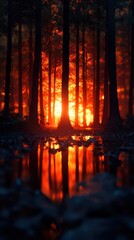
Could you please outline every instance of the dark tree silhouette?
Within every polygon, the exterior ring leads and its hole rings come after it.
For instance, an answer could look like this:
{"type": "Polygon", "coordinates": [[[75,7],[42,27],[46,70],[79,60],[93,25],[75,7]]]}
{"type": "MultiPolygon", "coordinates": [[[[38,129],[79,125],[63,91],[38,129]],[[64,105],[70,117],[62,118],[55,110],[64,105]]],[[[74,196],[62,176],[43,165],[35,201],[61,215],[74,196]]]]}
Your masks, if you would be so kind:
{"type": "Polygon", "coordinates": [[[76,25],[76,94],[75,109],[75,126],[78,127],[78,115],[79,99],[79,22],[77,22],[76,25]]]}
{"type": "Polygon", "coordinates": [[[49,40],[49,47],[48,60],[49,64],[48,62],[48,79],[49,83],[48,96],[48,121],[51,126],[52,120],[52,112],[51,108],[52,88],[52,47],[51,40],[49,40]]]}
{"type": "Polygon", "coordinates": [[[130,76],[129,91],[129,101],[128,112],[129,116],[132,116],[133,114],[133,101],[134,97],[133,99],[134,95],[134,0],[131,0],[131,55],[130,76]]]}
{"type": "Polygon", "coordinates": [[[111,0],[107,0],[107,18],[108,42],[108,60],[109,80],[110,84],[109,89],[109,99],[110,101],[109,112],[108,129],[114,130],[122,127],[122,124],[119,109],[117,92],[117,88],[116,71],[116,63],[115,44],[115,0],[109,1],[111,0]]]}
{"type": "Polygon", "coordinates": [[[41,56],[41,2],[40,0],[36,0],[35,3],[36,8],[35,23],[35,45],[34,56],[33,73],[32,81],[31,96],[31,102],[29,112],[29,119],[32,124],[36,129],[36,127],[38,124],[38,80],[40,68],[41,56]]]}
{"type": "Polygon", "coordinates": [[[62,110],[61,119],[59,123],[58,128],[60,130],[67,130],[72,129],[72,128],[69,117],[69,112],[68,114],[69,108],[68,91],[69,91],[68,87],[69,83],[69,0],[65,0],[67,1],[63,1],[63,52],[62,75],[62,110]]]}
{"type": "Polygon", "coordinates": [[[104,104],[103,109],[102,124],[103,127],[106,127],[108,123],[109,113],[109,93],[108,78],[108,41],[107,30],[107,26],[106,24],[105,33],[105,62],[104,77],[104,104]]]}
{"type": "Polygon", "coordinates": [[[45,121],[44,116],[43,99],[43,86],[42,71],[42,58],[41,56],[41,60],[40,73],[40,125],[44,126],[44,119],[45,121]]]}
{"type": "Polygon", "coordinates": [[[18,26],[18,56],[19,70],[18,68],[19,72],[19,85],[18,83],[19,87],[18,89],[19,91],[18,90],[19,95],[18,93],[19,99],[19,114],[22,115],[23,115],[23,106],[22,91],[22,7],[20,3],[19,7],[19,11],[18,26]]]}
{"type": "Polygon", "coordinates": [[[55,94],[56,86],[56,72],[57,62],[57,58],[55,53],[54,56],[54,87],[53,100],[53,122],[55,126],[55,106],[56,92],[55,94]]]}
{"type": "Polygon", "coordinates": [[[99,111],[100,105],[99,101],[100,91],[100,4],[98,0],[97,9],[97,24],[96,41],[97,54],[96,67],[96,71],[95,88],[95,105],[94,120],[94,124],[97,128],[99,125],[99,111]]]}
{"type": "Polygon", "coordinates": [[[86,76],[85,72],[86,68],[85,64],[86,66],[85,61],[85,23],[83,19],[82,28],[82,72],[83,88],[83,126],[86,127],[86,112],[87,98],[86,83],[86,76]]]}
{"type": "Polygon", "coordinates": [[[12,46],[12,0],[8,0],[8,21],[7,25],[8,23],[7,30],[7,48],[6,65],[6,69],[5,86],[5,91],[4,108],[4,115],[7,116],[9,115],[9,108],[10,90],[11,74],[11,62],[12,46]]]}
{"type": "Polygon", "coordinates": [[[33,51],[33,22],[31,18],[31,15],[28,22],[28,29],[29,31],[28,36],[29,34],[28,38],[29,52],[29,105],[30,107],[31,99],[31,94],[32,84],[32,80],[33,64],[33,53],[32,55],[33,51]]]}

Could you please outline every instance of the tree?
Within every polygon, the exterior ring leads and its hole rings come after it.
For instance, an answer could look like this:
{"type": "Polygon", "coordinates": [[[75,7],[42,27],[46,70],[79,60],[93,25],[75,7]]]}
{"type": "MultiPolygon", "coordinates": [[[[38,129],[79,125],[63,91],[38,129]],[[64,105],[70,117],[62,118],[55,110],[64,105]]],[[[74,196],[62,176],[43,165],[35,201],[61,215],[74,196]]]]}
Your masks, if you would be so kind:
{"type": "Polygon", "coordinates": [[[49,10],[49,17],[48,32],[48,83],[49,81],[48,87],[49,85],[48,92],[48,121],[51,126],[52,120],[52,110],[51,106],[52,94],[52,40],[51,42],[52,35],[51,37],[52,31],[52,16],[51,7],[52,3],[51,0],[50,0],[48,8],[49,10]]]}
{"type": "Polygon", "coordinates": [[[19,114],[22,115],[23,115],[23,105],[22,90],[22,2],[20,2],[18,12],[19,12],[18,21],[18,56],[19,70],[18,68],[19,72],[19,85],[18,83],[19,87],[18,91],[19,95],[18,93],[19,99],[19,114]]]}
{"type": "Polygon", "coordinates": [[[78,127],[78,116],[79,100],[79,21],[77,21],[76,26],[76,94],[75,109],[75,126],[78,127]]]}
{"type": "Polygon", "coordinates": [[[72,129],[72,128],[69,117],[69,105],[68,94],[69,76],[69,0],[65,0],[67,1],[63,1],[63,51],[62,74],[62,110],[61,119],[59,123],[58,128],[60,130],[67,130],[72,129]]]}
{"type": "Polygon", "coordinates": [[[31,102],[29,112],[29,119],[32,124],[36,127],[38,124],[38,79],[40,70],[41,56],[41,0],[36,0],[35,3],[36,10],[35,19],[35,45],[34,56],[33,73],[32,81],[31,96],[31,102]]]}
{"type": "Polygon", "coordinates": [[[107,28],[107,24],[105,27],[105,60],[104,75],[104,102],[103,109],[102,124],[103,127],[106,127],[108,123],[109,113],[109,91],[108,80],[109,82],[108,75],[108,39],[107,28]]]}
{"type": "Polygon", "coordinates": [[[28,20],[28,25],[29,35],[28,33],[29,37],[28,35],[29,40],[28,38],[29,52],[29,106],[31,102],[31,96],[32,80],[33,64],[33,22],[32,18],[33,19],[31,15],[30,16],[28,20]]]}
{"type": "Polygon", "coordinates": [[[43,101],[43,86],[42,71],[42,58],[41,56],[41,60],[40,73],[40,125],[44,126],[44,116],[43,101]]]}
{"type": "Polygon", "coordinates": [[[51,48],[52,48],[51,40],[49,40],[49,47],[48,60],[49,64],[48,62],[48,79],[49,83],[48,96],[48,121],[51,126],[52,120],[52,112],[51,108],[52,88],[52,52],[51,48]]]}
{"type": "MultiPolygon", "coordinates": [[[[5,56],[6,50],[5,42],[3,40],[4,35],[5,37],[5,32],[7,32],[7,21],[5,16],[7,16],[7,1],[3,0],[1,0],[0,7],[0,93],[3,91],[5,83],[5,67],[4,69],[5,63],[5,59],[2,58],[5,56]]],[[[4,97],[0,94],[0,110],[2,110],[3,101],[4,97]]]]}
{"type": "Polygon", "coordinates": [[[87,95],[86,86],[87,88],[86,83],[86,78],[85,69],[86,71],[85,62],[85,23],[83,19],[82,28],[82,73],[83,89],[83,126],[86,127],[86,111],[87,99],[87,95]]]}
{"type": "Polygon", "coordinates": [[[110,100],[109,112],[108,129],[111,130],[113,130],[118,129],[122,127],[122,123],[120,115],[118,102],[117,91],[116,69],[116,63],[115,44],[115,0],[109,1],[111,0],[107,0],[107,21],[108,39],[108,61],[109,81],[110,84],[109,89],[109,102],[110,100]]]}
{"type": "Polygon", "coordinates": [[[96,39],[97,37],[96,41],[97,53],[96,70],[95,88],[95,105],[94,120],[94,124],[97,128],[99,125],[99,110],[100,106],[99,102],[100,90],[100,2],[98,2],[97,7],[97,30],[96,39]]]}
{"type": "Polygon", "coordinates": [[[9,102],[10,90],[11,74],[11,62],[12,46],[12,0],[8,0],[8,15],[7,32],[7,48],[6,65],[6,69],[5,86],[5,91],[4,108],[4,115],[7,116],[9,115],[9,102]]]}
{"type": "Polygon", "coordinates": [[[133,116],[133,104],[134,88],[134,0],[131,0],[131,56],[130,71],[130,76],[129,91],[129,101],[128,112],[129,116],[133,116]]]}

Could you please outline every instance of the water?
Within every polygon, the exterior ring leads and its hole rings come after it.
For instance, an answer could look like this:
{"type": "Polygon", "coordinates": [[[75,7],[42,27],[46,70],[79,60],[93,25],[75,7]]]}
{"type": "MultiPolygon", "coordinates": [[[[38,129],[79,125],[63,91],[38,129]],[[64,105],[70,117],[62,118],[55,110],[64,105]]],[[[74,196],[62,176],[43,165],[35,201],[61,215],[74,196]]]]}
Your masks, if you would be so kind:
{"type": "Polygon", "coordinates": [[[25,184],[29,184],[32,188],[40,189],[42,193],[50,198],[55,201],[61,201],[64,197],[68,196],[72,196],[76,194],[80,194],[86,191],[85,184],[88,181],[94,176],[99,173],[109,172],[117,178],[116,183],[119,186],[129,186],[133,185],[133,173],[134,168],[131,160],[132,158],[132,154],[127,152],[121,151],[119,149],[120,147],[116,144],[113,148],[113,145],[109,146],[105,145],[100,137],[84,136],[71,136],[73,137],[57,138],[50,138],[35,144],[30,151],[28,144],[23,144],[23,152],[20,157],[18,152],[15,153],[16,157],[13,162],[13,167],[12,180],[18,178],[22,179],[25,183],[25,184]]]}

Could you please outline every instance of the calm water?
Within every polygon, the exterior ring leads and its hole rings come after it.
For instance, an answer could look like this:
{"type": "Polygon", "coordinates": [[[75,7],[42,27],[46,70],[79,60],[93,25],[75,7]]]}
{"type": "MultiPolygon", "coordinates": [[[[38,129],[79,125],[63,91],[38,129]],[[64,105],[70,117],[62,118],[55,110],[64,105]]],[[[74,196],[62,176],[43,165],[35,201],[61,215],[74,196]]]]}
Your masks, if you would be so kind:
{"type": "Polygon", "coordinates": [[[81,193],[81,191],[84,191],[84,181],[89,180],[95,175],[99,173],[109,172],[117,177],[117,186],[123,186],[121,185],[129,186],[133,184],[133,180],[131,177],[134,171],[133,166],[132,168],[131,163],[132,155],[124,152],[113,150],[113,148],[110,150],[106,150],[101,138],[97,136],[96,140],[90,136],[80,137],[72,136],[71,139],[62,138],[58,139],[52,138],[50,139],[35,145],[31,151],[27,151],[29,147],[25,143],[23,147],[26,149],[21,157],[17,157],[13,162],[14,166],[15,174],[13,174],[13,178],[19,178],[23,180],[30,185],[35,188],[40,188],[42,192],[53,200],[59,201],[60,200],[67,195],[72,196],[72,195],[81,193]]]}

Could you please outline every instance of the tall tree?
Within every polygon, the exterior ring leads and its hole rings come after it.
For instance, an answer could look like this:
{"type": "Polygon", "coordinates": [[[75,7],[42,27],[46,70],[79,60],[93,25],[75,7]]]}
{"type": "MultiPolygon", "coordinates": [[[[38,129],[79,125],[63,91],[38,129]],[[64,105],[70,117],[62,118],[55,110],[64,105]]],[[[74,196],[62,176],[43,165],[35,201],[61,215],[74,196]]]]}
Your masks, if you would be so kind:
{"type": "Polygon", "coordinates": [[[48,31],[48,121],[51,126],[52,120],[52,110],[51,106],[52,96],[52,35],[51,37],[52,33],[52,1],[50,0],[49,3],[48,7],[49,15],[48,31]]]}
{"type": "Polygon", "coordinates": [[[76,94],[75,109],[75,126],[78,127],[78,117],[79,101],[79,21],[77,21],[76,26],[76,94]]]}
{"type": "Polygon", "coordinates": [[[51,106],[52,94],[52,76],[51,78],[52,74],[51,75],[52,71],[52,44],[50,39],[49,42],[49,46],[48,61],[48,79],[49,83],[48,96],[48,121],[51,126],[52,120],[52,110],[51,106]]]}
{"type": "Polygon", "coordinates": [[[98,0],[97,9],[97,32],[96,36],[97,40],[96,38],[97,42],[96,40],[97,53],[96,70],[95,88],[95,105],[94,120],[94,124],[97,128],[99,124],[99,110],[100,106],[99,102],[100,88],[100,3],[98,0]]]}
{"type": "Polygon", "coordinates": [[[86,71],[85,64],[85,23],[83,19],[82,28],[82,72],[83,88],[83,126],[86,127],[86,111],[87,99],[86,84],[86,78],[85,69],[86,71]]]}
{"type": "Polygon", "coordinates": [[[28,33],[29,37],[28,35],[29,40],[28,38],[29,52],[29,105],[30,107],[31,99],[31,94],[32,84],[32,80],[33,64],[33,22],[30,16],[28,24],[28,29],[29,31],[28,33]]]}
{"type": "Polygon", "coordinates": [[[109,113],[109,89],[108,80],[109,82],[108,75],[108,43],[107,24],[105,27],[105,60],[104,75],[104,102],[103,109],[102,124],[103,127],[106,127],[108,123],[109,113]]]}
{"type": "Polygon", "coordinates": [[[122,125],[119,109],[117,92],[117,88],[116,69],[116,54],[115,49],[116,51],[115,42],[115,0],[109,1],[111,0],[107,0],[107,21],[108,39],[108,57],[109,61],[108,62],[109,80],[110,84],[109,89],[109,99],[110,103],[109,110],[109,114],[108,129],[114,130],[117,129],[118,129],[123,126],[122,125]]]}
{"type": "Polygon", "coordinates": [[[6,69],[5,86],[5,91],[4,108],[4,115],[7,116],[9,115],[9,102],[10,90],[11,74],[11,61],[12,45],[12,0],[8,0],[8,21],[7,25],[8,23],[7,30],[7,48],[6,65],[6,69]]]}
{"type": "Polygon", "coordinates": [[[128,110],[129,116],[132,116],[133,114],[133,101],[134,97],[133,99],[134,95],[134,0],[131,0],[130,8],[131,10],[130,9],[131,13],[131,56],[130,71],[130,76],[129,91],[129,103],[128,110]]]}
{"type": "Polygon", "coordinates": [[[18,25],[18,55],[19,71],[19,77],[18,86],[19,86],[18,91],[19,95],[18,93],[19,99],[19,114],[22,115],[23,115],[23,106],[22,91],[22,5],[21,7],[22,3],[20,3],[19,6],[19,10],[18,25]]]}
{"type": "Polygon", "coordinates": [[[69,117],[69,101],[68,96],[69,88],[68,90],[69,80],[69,2],[71,1],[67,0],[65,1],[63,1],[63,50],[62,75],[62,108],[61,119],[58,126],[58,129],[65,130],[72,129],[72,128],[69,117]]]}
{"type": "Polygon", "coordinates": [[[40,126],[41,124],[44,128],[44,115],[43,100],[43,85],[42,70],[42,57],[41,55],[41,59],[40,74],[40,126]]]}
{"type": "Polygon", "coordinates": [[[56,92],[55,94],[56,86],[56,74],[57,60],[56,54],[54,54],[54,81],[53,94],[53,123],[55,126],[55,106],[56,92]]]}
{"type": "Polygon", "coordinates": [[[38,79],[40,70],[41,56],[41,0],[36,0],[35,3],[36,10],[35,21],[35,45],[34,56],[33,73],[32,81],[31,96],[31,102],[29,112],[29,119],[31,123],[35,126],[39,125],[38,124],[38,79]]]}

